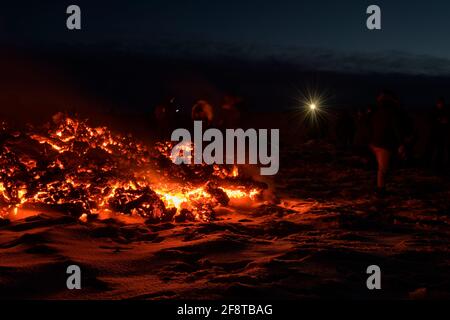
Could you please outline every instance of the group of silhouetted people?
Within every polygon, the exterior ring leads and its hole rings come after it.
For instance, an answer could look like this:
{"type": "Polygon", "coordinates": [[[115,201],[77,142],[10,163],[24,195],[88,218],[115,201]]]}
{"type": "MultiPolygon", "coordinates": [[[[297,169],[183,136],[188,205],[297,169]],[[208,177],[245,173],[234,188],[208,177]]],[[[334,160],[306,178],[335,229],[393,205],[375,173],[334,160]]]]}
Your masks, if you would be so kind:
{"type": "MultiPolygon", "coordinates": [[[[360,108],[355,115],[348,110],[342,110],[337,117],[336,126],[336,137],[338,146],[345,149],[370,151],[377,164],[376,194],[382,196],[386,194],[386,178],[394,158],[401,159],[406,159],[414,144],[415,133],[412,122],[396,95],[392,92],[385,90],[378,95],[375,105],[367,108],[360,108]]],[[[199,100],[186,112],[181,112],[181,107],[174,98],[167,99],[154,109],[154,118],[161,137],[168,138],[173,130],[193,121],[202,121],[204,127],[213,127],[221,129],[236,128],[240,125],[241,110],[240,106],[242,99],[238,97],[227,95],[222,99],[222,103],[215,107],[209,102],[205,100],[199,100]]],[[[427,142],[426,163],[435,171],[442,173],[448,169],[450,157],[450,111],[443,98],[439,98],[429,117],[430,136],[427,142]]]]}
{"type": "Polygon", "coordinates": [[[221,129],[231,128],[229,129],[238,128],[241,118],[242,98],[232,95],[225,95],[219,105],[215,106],[207,100],[197,100],[190,109],[184,111],[180,104],[174,97],[166,98],[154,108],[154,117],[158,138],[168,138],[174,129],[188,126],[193,121],[202,121],[203,127],[206,128],[213,127],[221,129]]]}

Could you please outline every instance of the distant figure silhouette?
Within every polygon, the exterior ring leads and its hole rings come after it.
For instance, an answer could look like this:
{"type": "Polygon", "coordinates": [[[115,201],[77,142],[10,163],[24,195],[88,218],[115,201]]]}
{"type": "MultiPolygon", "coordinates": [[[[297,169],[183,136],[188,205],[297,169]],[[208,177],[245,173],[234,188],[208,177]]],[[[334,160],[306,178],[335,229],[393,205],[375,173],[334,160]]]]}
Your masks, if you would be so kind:
{"type": "Polygon", "coordinates": [[[223,103],[221,106],[220,113],[219,115],[220,119],[216,119],[220,128],[225,129],[234,129],[238,127],[240,122],[241,113],[239,109],[240,104],[242,103],[242,98],[230,95],[226,95],[223,103]]]}
{"type": "Polygon", "coordinates": [[[407,117],[403,112],[399,105],[399,101],[394,94],[388,91],[384,91],[377,97],[377,105],[371,113],[369,121],[369,144],[372,151],[376,158],[378,167],[377,172],[377,189],[376,194],[379,196],[384,196],[386,192],[386,177],[389,169],[392,156],[397,150],[400,157],[405,157],[405,149],[406,127],[407,117]]]}
{"type": "Polygon", "coordinates": [[[192,120],[195,121],[202,121],[204,126],[208,127],[212,125],[214,118],[214,112],[213,108],[207,101],[203,100],[198,100],[192,109],[192,120]]]}
{"type": "Polygon", "coordinates": [[[448,107],[445,104],[444,97],[437,100],[435,108],[433,110],[431,117],[431,143],[432,147],[431,158],[431,165],[434,170],[441,171],[447,168],[449,164],[449,152],[450,130],[450,115],[448,107]]]}

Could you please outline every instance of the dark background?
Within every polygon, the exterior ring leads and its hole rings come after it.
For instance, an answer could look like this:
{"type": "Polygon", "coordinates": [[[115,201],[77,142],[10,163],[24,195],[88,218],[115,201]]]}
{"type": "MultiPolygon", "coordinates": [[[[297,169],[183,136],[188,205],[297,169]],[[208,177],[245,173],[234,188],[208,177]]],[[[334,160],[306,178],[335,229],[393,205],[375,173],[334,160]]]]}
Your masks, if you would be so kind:
{"type": "Polygon", "coordinates": [[[78,1],[2,2],[0,9],[0,68],[0,102],[2,115],[18,114],[32,118],[62,109],[86,110],[117,113],[140,114],[150,112],[154,105],[168,96],[176,96],[187,111],[197,99],[206,99],[217,106],[225,93],[243,97],[249,110],[262,111],[290,110],[298,107],[298,97],[305,88],[313,87],[330,93],[329,106],[353,108],[373,103],[378,90],[386,88],[396,91],[408,109],[431,107],[437,97],[447,94],[450,86],[450,43],[446,41],[450,27],[450,3],[446,1],[377,1],[382,10],[382,31],[369,31],[366,27],[366,11],[369,1],[174,1],[153,1],[78,1]],[[66,30],[66,7],[71,4],[80,5],[82,13],[82,31],[66,30]]]}

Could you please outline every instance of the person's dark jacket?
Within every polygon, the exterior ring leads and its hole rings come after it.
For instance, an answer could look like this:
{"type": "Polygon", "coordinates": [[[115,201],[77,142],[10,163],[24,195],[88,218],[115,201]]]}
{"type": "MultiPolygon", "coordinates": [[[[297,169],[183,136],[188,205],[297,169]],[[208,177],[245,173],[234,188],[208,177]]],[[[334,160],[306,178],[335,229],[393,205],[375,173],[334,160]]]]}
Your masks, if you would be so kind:
{"type": "Polygon", "coordinates": [[[391,150],[395,150],[404,143],[406,137],[407,125],[407,118],[401,108],[393,101],[388,100],[384,101],[381,101],[373,111],[369,120],[369,144],[377,147],[391,150]]]}

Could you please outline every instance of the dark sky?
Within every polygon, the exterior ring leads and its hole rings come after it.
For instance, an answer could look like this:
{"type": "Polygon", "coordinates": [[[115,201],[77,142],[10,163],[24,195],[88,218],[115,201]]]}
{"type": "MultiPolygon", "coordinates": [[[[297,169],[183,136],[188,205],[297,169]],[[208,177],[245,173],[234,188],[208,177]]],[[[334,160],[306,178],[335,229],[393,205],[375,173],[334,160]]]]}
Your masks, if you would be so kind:
{"type": "Polygon", "coordinates": [[[288,59],[305,60],[313,64],[346,65],[351,69],[390,71],[402,71],[445,74],[450,74],[450,0],[409,1],[401,0],[379,0],[375,1],[355,0],[338,1],[266,0],[232,0],[224,1],[214,0],[176,1],[172,0],[122,1],[40,1],[26,2],[18,0],[7,4],[4,0],[0,6],[0,35],[4,43],[11,42],[41,46],[57,46],[61,43],[76,45],[80,43],[99,46],[114,43],[130,50],[148,47],[174,53],[188,51],[209,56],[224,52],[253,57],[273,55],[288,59]],[[70,4],[79,4],[82,10],[82,31],[69,32],[65,27],[65,8],[70,4]],[[371,4],[378,4],[382,10],[382,31],[367,31],[366,26],[366,7],[371,4]]]}
{"type": "MultiPolygon", "coordinates": [[[[41,1],[1,0],[0,5],[0,54],[6,52],[7,59],[0,60],[6,67],[0,68],[0,85],[3,76],[4,86],[11,82],[10,78],[17,79],[17,101],[21,101],[24,90],[47,93],[59,92],[50,85],[51,71],[61,79],[53,82],[65,84],[68,88],[79,91],[76,96],[86,93],[135,110],[146,107],[149,102],[149,88],[153,88],[155,102],[161,92],[187,92],[195,98],[203,95],[203,91],[230,91],[247,97],[258,107],[265,105],[271,108],[281,101],[287,106],[298,93],[297,88],[317,78],[320,86],[333,91],[337,104],[370,102],[380,88],[387,87],[395,91],[410,105],[426,105],[436,97],[448,93],[450,78],[450,0],[444,0],[242,0],[125,0],[121,1],[69,0],[41,1]],[[366,8],[373,3],[382,8],[382,31],[369,31],[366,27],[366,8]],[[82,31],[69,31],[66,27],[66,8],[72,4],[80,5],[82,13],[82,31]],[[17,76],[17,69],[30,70],[28,74],[35,77],[34,69],[27,68],[28,64],[44,71],[28,82],[17,76]],[[22,83],[45,83],[48,88],[39,89],[22,89],[22,83]],[[18,60],[9,61],[9,53],[18,60]],[[10,77],[5,70],[9,65],[10,77]]],[[[45,101],[44,97],[31,99],[45,101]]]]}

